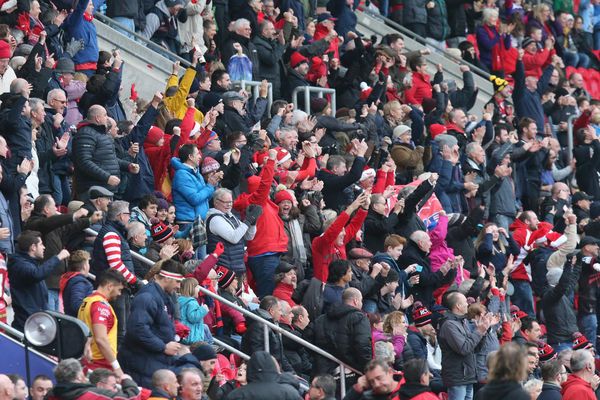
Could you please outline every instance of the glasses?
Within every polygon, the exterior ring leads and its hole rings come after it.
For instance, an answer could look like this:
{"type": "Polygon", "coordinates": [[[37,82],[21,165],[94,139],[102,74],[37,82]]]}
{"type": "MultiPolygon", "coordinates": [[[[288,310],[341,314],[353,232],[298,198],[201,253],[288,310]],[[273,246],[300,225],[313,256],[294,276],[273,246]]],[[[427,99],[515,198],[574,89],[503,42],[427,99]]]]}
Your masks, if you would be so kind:
{"type": "Polygon", "coordinates": [[[55,99],[53,100],[62,104],[66,104],[67,102],[67,100],[61,100],[55,99]]]}
{"type": "Polygon", "coordinates": [[[128,215],[128,216],[132,214],[129,212],[122,212],[124,213],[119,213],[123,215],[128,215]]]}
{"type": "Polygon", "coordinates": [[[233,201],[232,200],[228,201],[226,201],[219,199],[215,199],[218,201],[222,203],[223,204],[230,205],[228,204],[233,204],[233,201]]]}

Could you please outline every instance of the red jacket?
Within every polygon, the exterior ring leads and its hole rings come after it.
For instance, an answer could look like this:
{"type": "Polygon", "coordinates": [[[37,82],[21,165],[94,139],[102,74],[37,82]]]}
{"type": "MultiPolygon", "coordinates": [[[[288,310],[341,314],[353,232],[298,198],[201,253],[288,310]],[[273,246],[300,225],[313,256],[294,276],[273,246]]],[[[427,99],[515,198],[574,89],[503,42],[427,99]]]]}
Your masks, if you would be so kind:
{"type": "Polygon", "coordinates": [[[561,391],[563,400],[596,400],[595,394],[589,382],[586,381],[575,375],[571,374],[568,377],[567,381],[562,384],[562,391],[561,391]]]}
{"type": "Polygon", "coordinates": [[[249,193],[242,193],[234,202],[234,209],[238,211],[243,218],[246,208],[251,204],[261,205],[263,209],[262,214],[257,221],[257,231],[253,240],[247,242],[247,252],[249,257],[260,255],[266,253],[283,253],[287,252],[288,238],[285,231],[284,224],[279,215],[279,208],[269,197],[272,182],[274,175],[274,169],[275,161],[269,159],[260,174],[260,183],[256,189],[252,191],[249,184],[249,193]]]}
{"type": "Polygon", "coordinates": [[[347,260],[345,245],[351,241],[362,226],[367,215],[367,210],[360,208],[347,226],[346,225],[351,218],[346,211],[342,212],[322,235],[313,239],[312,244],[312,250],[314,270],[314,277],[323,282],[327,282],[329,263],[337,259],[347,260]],[[335,244],[336,239],[343,229],[345,229],[345,236],[343,245],[339,246],[335,244]]]}
{"type": "Polygon", "coordinates": [[[405,97],[406,103],[411,104],[422,104],[423,99],[432,97],[432,87],[429,75],[416,72],[413,72],[412,87],[407,89],[405,92],[405,97]]]}
{"type": "Polygon", "coordinates": [[[534,54],[532,54],[526,51],[523,57],[523,62],[526,76],[534,76],[538,78],[538,79],[542,76],[543,70],[546,66],[550,64],[553,55],[556,54],[555,50],[542,49],[534,54]]]}

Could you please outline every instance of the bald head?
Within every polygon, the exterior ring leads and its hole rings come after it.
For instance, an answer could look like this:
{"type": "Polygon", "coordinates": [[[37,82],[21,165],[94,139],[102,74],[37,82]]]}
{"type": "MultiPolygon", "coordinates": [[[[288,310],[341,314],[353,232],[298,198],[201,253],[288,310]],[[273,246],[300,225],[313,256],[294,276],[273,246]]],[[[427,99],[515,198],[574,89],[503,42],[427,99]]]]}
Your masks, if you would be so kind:
{"type": "Polygon", "coordinates": [[[98,125],[107,126],[107,112],[105,108],[99,105],[94,105],[89,108],[87,115],[87,120],[91,123],[98,125]]]}
{"type": "Polygon", "coordinates": [[[16,78],[18,79],[13,80],[10,85],[10,93],[13,94],[20,94],[25,97],[29,99],[30,89],[30,85],[28,81],[24,79],[20,78],[16,78]]]}
{"type": "Polygon", "coordinates": [[[354,288],[348,288],[343,291],[342,296],[342,302],[347,305],[360,309],[362,309],[362,294],[358,289],[354,288]]]}
{"type": "Polygon", "coordinates": [[[0,400],[13,400],[15,394],[14,389],[14,385],[7,375],[1,374],[0,375],[0,400]]]}

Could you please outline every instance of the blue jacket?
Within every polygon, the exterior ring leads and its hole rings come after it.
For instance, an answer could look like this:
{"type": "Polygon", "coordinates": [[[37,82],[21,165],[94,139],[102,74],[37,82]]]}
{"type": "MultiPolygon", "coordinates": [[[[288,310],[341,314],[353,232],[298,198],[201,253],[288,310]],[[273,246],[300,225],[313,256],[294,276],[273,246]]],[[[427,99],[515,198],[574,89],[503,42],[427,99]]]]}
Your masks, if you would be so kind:
{"type": "Polygon", "coordinates": [[[339,34],[341,38],[345,38],[348,32],[352,31],[356,32],[357,17],[353,10],[347,4],[347,0],[330,0],[327,5],[328,10],[337,20],[335,23],[335,31],[339,34]]]}
{"type": "Polygon", "coordinates": [[[174,306],[169,295],[155,282],[151,282],[140,290],[133,300],[131,306],[131,312],[127,323],[124,344],[119,351],[119,360],[124,369],[128,371],[134,380],[143,387],[152,387],[151,376],[158,369],[169,369],[173,362],[173,357],[163,353],[167,343],[175,340],[175,333],[173,316],[174,306]]]}
{"type": "MultiPolygon", "coordinates": [[[[84,13],[88,4],[88,0],[78,0],[75,10],[67,17],[62,26],[65,31],[67,42],[74,38],[78,40],[83,39],[85,43],[85,47],[75,54],[73,58],[75,65],[86,63],[97,63],[99,51],[98,46],[96,28],[92,21],[86,21],[84,18],[84,13]]],[[[94,2],[95,6],[98,2],[94,2]]]]}
{"type": "Polygon", "coordinates": [[[538,134],[544,133],[544,112],[542,106],[541,96],[548,88],[550,80],[554,68],[551,64],[545,68],[541,77],[538,82],[536,91],[532,91],[528,90],[525,85],[525,73],[523,61],[517,60],[516,69],[514,76],[515,84],[513,95],[515,110],[518,118],[528,117],[533,119],[536,122],[538,134]]]}
{"type": "Polygon", "coordinates": [[[201,341],[205,341],[205,337],[204,332],[205,330],[203,321],[208,312],[206,308],[199,305],[199,304],[196,298],[184,296],[179,296],[178,299],[180,310],[181,323],[190,328],[190,335],[183,340],[182,343],[187,344],[192,344],[201,341]]]}
{"type": "Polygon", "coordinates": [[[48,306],[48,291],[44,280],[61,264],[60,260],[55,256],[43,263],[31,257],[27,253],[17,252],[9,256],[7,266],[10,283],[11,295],[13,300],[14,320],[11,327],[22,331],[26,320],[33,313],[46,310],[48,306]]]}
{"type": "Polygon", "coordinates": [[[171,165],[175,171],[174,178],[172,184],[172,191],[173,203],[176,208],[176,220],[192,222],[199,216],[205,218],[209,208],[209,200],[212,196],[215,189],[212,185],[205,183],[203,178],[199,170],[194,171],[191,167],[181,162],[179,158],[173,157],[171,160],[171,165]]]}
{"type": "Polygon", "coordinates": [[[72,277],[68,282],[63,293],[63,297],[64,313],[73,317],[77,317],[79,309],[84,299],[93,292],[93,285],[84,275],[79,274],[72,277]]]}

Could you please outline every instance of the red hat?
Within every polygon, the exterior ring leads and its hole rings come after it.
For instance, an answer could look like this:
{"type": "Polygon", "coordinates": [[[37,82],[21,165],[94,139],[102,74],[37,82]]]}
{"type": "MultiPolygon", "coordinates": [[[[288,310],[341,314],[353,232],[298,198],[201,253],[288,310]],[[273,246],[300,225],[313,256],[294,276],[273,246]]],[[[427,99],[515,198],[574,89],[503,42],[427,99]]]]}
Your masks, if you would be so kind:
{"type": "Polygon", "coordinates": [[[413,316],[414,325],[417,327],[422,327],[428,324],[432,324],[432,313],[425,306],[419,305],[414,308],[412,318],[413,316]]]}
{"type": "Polygon", "coordinates": [[[250,193],[257,191],[261,181],[261,177],[254,175],[247,178],[247,192],[250,193]]]}
{"type": "Polygon", "coordinates": [[[163,130],[158,127],[154,126],[152,126],[149,130],[147,135],[146,138],[145,142],[153,144],[158,144],[159,140],[163,138],[165,134],[163,130]]]}
{"type": "Polygon", "coordinates": [[[220,167],[220,165],[218,161],[211,157],[205,157],[202,163],[201,172],[203,174],[208,174],[212,172],[218,171],[220,167]]]}
{"type": "Polygon", "coordinates": [[[539,342],[538,345],[538,349],[540,361],[544,362],[549,361],[556,358],[557,354],[553,347],[548,344],[543,342],[539,342]]]}
{"type": "Polygon", "coordinates": [[[557,248],[563,244],[567,241],[567,239],[566,235],[557,232],[551,231],[546,234],[547,242],[548,247],[557,248]]]}
{"type": "Polygon", "coordinates": [[[588,349],[594,348],[593,347],[593,346],[583,334],[579,332],[575,332],[573,335],[573,350],[588,349]]]}
{"type": "Polygon", "coordinates": [[[510,312],[513,319],[516,320],[520,320],[523,318],[528,316],[528,314],[520,310],[518,306],[514,305],[513,304],[510,308],[510,312]]]}
{"type": "Polygon", "coordinates": [[[274,148],[277,150],[277,164],[282,164],[287,161],[291,159],[291,154],[285,149],[281,147],[274,148]]]}
{"type": "Polygon", "coordinates": [[[167,225],[162,221],[153,218],[151,222],[152,223],[151,228],[151,232],[152,240],[158,243],[161,243],[165,241],[169,238],[173,236],[174,233],[171,227],[167,225]]]}
{"type": "Polygon", "coordinates": [[[439,124],[431,124],[429,128],[431,137],[433,139],[437,136],[441,134],[443,134],[447,132],[447,130],[446,126],[439,124]]]}
{"type": "Polygon", "coordinates": [[[6,41],[2,40],[0,40],[0,59],[9,59],[11,56],[11,51],[10,46],[6,41]]]}
{"type": "Polygon", "coordinates": [[[281,190],[276,193],[274,197],[274,203],[279,204],[283,201],[287,200],[293,203],[293,199],[291,194],[286,190],[281,190]]]}
{"type": "Polygon", "coordinates": [[[376,173],[374,169],[367,166],[365,166],[359,180],[361,182],[368,179],[373,178],[376,176],[376,173]]]}
{"type": "Polygon", "coordinates": [[[308,58],[304,57],[301,53],[297,52],[295,52],[291,55],[290,60],[290,66],[293,68],[297,67],[299,64],[303,63],[307,63],[309,62],[308,58]]]}

